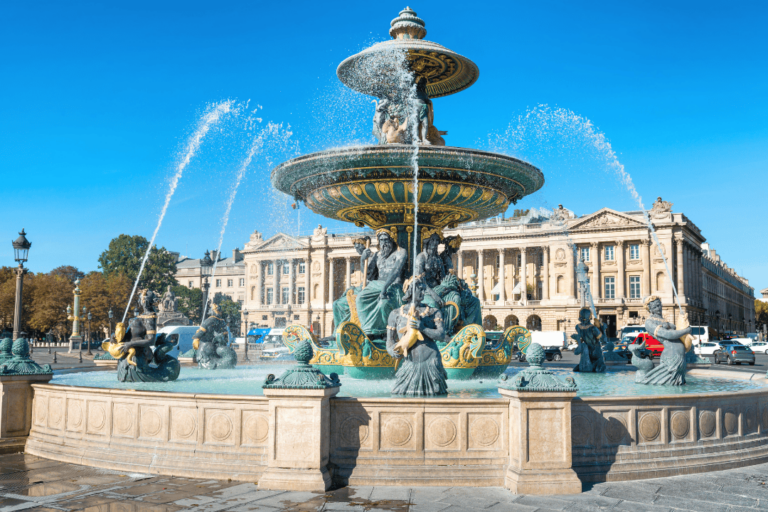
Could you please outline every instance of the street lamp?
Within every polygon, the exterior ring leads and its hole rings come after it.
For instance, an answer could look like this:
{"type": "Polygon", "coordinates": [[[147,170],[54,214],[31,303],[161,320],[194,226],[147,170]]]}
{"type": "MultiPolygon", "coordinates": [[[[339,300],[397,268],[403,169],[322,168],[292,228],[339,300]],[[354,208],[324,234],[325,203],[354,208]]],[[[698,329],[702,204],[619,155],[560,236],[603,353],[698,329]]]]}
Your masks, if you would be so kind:
{"type": "Polygon", "coordinates": [[[209,278],[212,274],[213,270],[213,262],[210,256],[210,252],[206,249],[205,255],[200,264],[201,266],[201,276],[205,279],[202,285],[203,291],[203,297],[201,317],[201,326],[203,320],[202,316],[206,308],[208,298],[209,282],[209,278]]]}
{"type": "Polygon", "coordinates": [[[245,321],[245,353],[244,362],[249,362],[248,353],[248,317],[249,313],[246,309],[243,313],[243,314],[245,321]]]}
{"type": "Polygon", "coordinates": [[[23,265],[28,260],[28,254],[31,244],[26,238],[24,229],[22,229],[17,239],[12,242],[15,260],[19,265],[14,271],[16,274],[16,285],[15,308],[13,335],[13,340],[16,340],[19,336],[21,326],[22,314],[22,303],[23,277],[27,272],[23,265]]]}
{"type": "Polygon", "coordinates": [[[91,312],[88,312],[87,316],[88,322],[88,350],[87,354],[92,356],[91,347],[91,335],[92,331],[91,330],[91,322],[92,316],[91,312]]]}
{"type": "Polygon", "coordinates": [[[80,321],[85,319],[79,316],[80,310],[80,294],[81,292],[79,286],[80,282],[78,278],[74,283],[76,287],[73,292],[74,296],[74,308],[68,305],[67,310],[67,319],[73,322],[72,334],[70,339],[68,352],[72,352],[74,343],[78,343],[82,348],[82,338],[80,335],[80,321]]]}
{"type": "Polygon", "coordinates": [[[108,315],[109,321],[108,319],[109,325],[109,329],[108,336],[111,341],[112,337],[112,321],[114,317],[114,313],[111,307],[108,313],[108,315]]]}

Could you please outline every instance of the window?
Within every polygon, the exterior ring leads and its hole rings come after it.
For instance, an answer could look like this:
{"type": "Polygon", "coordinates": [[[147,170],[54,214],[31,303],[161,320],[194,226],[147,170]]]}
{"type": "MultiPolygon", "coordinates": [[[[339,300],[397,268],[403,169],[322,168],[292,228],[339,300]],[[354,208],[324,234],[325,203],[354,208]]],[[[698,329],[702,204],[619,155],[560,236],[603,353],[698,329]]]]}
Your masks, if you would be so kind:
{"type": "Polygon", "coordinates": [[[304,304],[305,302],[305,288],[303,287],[298,287],[297,290],[297,300],[298,304],[304,304]]]}
{"type": "Polygon", "coordinates": [[[290,290],[287,286],[282,288],[281,303],[284,304],[288,304],[290,301],[290,290]]]}
{"type": "Polygon", "coordinates": [[[191,288],[193,288],[194,283],[192,282],[194,281],[189,281],[188,283],[188,287],[191,288]]]}
{"type": "Polygon", "coordinates": [[[615,277],[610,276],[606,276],[604,280],[604,299],[615,299],[615,277]]]}
{"type": "Polygon", "coordinates": [[[629,246],[630,250],[630,259],[632,260],[636,260],[640,259],[639,250],[639,244],[632,244],[629,246]]]}
{"type": "Polygon", "coordinates": [[[267,288],[266,293],[266,304],[269,305],[273,304],[274,296],[273,289],[271,288],[267,288]]]}
{"type": "Polygon", "coordinates": [[[288,275],[290,272],[290,266],[287,262],[283,262],[282,265],[282,272],[284,275],[288,275]]]}
{"type": "Polygon", "coordinates": [[[585,262],[589,262],[590,260],[590,248],[588,247],[583,247],[581,248],[580,249],[580,259],[584,261],[585,262]]]}
{"type": "Polygon", "coordinates": [[[268,316],[266,315],[262,315],[262,319],[263,321],[267,321],[268,320],[268,316]]]}
{"type": "Polygon", "coordinates": [[[227,282],[227,287],[232,287],[233,285],[233,279],[228,279],[227,282]]]}
{"type": "Polygon", "coordinates": [[[239,286],[241,287],[245,286],[245,278],[240,278],[239,281],[239,286]]]}
{"type": "Polygon", "coordinates": [[[269,275],[273,275],[274,273],[274,266],[273,262],[268,262],[267,265],[267,274],[269,275]]]}
{"type": "Polygon", "coordinates": [[[300,316],[298,315],[294,315],[294,319],[293,317],[294,320],[299,320],[300,318],[300,316]]]}
{"type": "Polygon", "coordinates": [[[522,264],[522,261],[521,254],[517,254],[517,265],[519,268],[522,264]]]}
{"type": "Polygon", "coordinates": [[[605,260],[608,261],[613,261],[615,256],[614,255],[614,246],[610,245],[606,246],[605,247],[605,260]]]}
{"type": "Polygon", "coordinates": [[[298,265],[298,273],[303,274],[306,272],[306,263],[304,262],[300,262],[298,265]]]}
{"type": "Polygon", "coordinates": [[[215,286],[217,287],[221,287],[221,279],[216,279],[215,282],[215,286]]]}
{"type": "Polygon", "coordinates": [[[630,298],[633,299],[637,299],[641,298],[640,281],[640,276],[629,276],[630,298]]]}

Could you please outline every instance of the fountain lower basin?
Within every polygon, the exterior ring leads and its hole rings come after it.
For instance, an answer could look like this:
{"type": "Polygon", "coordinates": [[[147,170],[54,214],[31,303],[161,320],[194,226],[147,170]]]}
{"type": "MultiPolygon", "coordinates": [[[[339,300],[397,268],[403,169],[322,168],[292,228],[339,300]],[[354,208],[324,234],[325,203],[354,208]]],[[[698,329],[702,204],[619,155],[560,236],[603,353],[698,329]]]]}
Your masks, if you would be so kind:
{"type": "MultiPolygon", "coordinates": [[[[258,396],[263,373],[279,373],[278,366],[243,371],[254,374],[247,378],[234,369],[232,382],[240,382],[242,395],[228,394],[188,369],[184,374],[202,393],[172,392],[173,386],[184,386],[185,378],[163,387],[164,391],[142,390],[134,383],[130,389],[60,385],[69,381],[96,385],[97,373],[57,377],[53,383],[33,385],[32,427],[25,451],[46,458],[111,469],[190,477],[259,481],[284,449],[305,441],[323,446],[325,457],[306,462],[327,464],[337,485],[409,485],[504,486],[510,465],[521,457],[519,437],[527,422],[511,397],[499,395],[490,381],[478,392],[479,381],[448,381],[453,394],[443,398],[413,399],[385,397],[377,386],[369,397],[329,396],[281,398],[258,396]],[[325,420],[311,428],[299,425],[303,415],[279,420],[286,407],[306,408],[324,402],[325,420]]],[[[660,389],[643,396],[578,396],[567,401],[560,417],[566,424],[556,433],[536,430],[537,443],[548,442],[560,447],[580,481],[631,480],[718,470],[768,461],[768,389],[762,376],[725,371],[691,370],[691,385],[710,384],[709,392],[671,394],[660,389]]],[[[529,443],[528,464],[546,471],[548,451],[529,443]]],[[[545,411],[555,404],[544,394],[531,398],[545,411]]],[[[341,393],[350,393],[357,383],[344,378],[341,393]]],[[[616,372],[603,377],[628,379],[628,373],[616,372]]],[[[587,391],[590,378],[600,376],[577,376],[587,391]]],[[[372,381],[358,381],[369,387],[372,381]]]]}

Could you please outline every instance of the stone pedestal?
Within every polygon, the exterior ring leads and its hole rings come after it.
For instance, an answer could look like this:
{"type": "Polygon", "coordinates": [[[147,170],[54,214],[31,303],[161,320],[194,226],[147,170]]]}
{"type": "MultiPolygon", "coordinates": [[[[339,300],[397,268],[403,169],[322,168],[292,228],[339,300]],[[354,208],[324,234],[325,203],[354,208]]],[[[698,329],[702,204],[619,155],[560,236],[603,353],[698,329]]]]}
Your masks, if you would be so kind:
{"type": "Polygon", "coordinates": [[[510,400],[510,460],[505,479],[505,487],[518,494],[548,495],[581,493],[582,488],[581,482],[572,467],[571,422],[571,401],[576,395],[576,391],[519,391],[500,388],[499,392],[510,400]]]}
{"type": "Polygon", "coordinates": [[[264,389],[264,395],[269,398],[269,428],[267,458],[267,468],[258,483],[260,490],[282,490],[324,492],[331,487],[331,477],[328,470],[330,443],[330,398],[338,394],[339,386],[321,389],[264,389]]]}
{"type": "Polygon", "coordinates": [[[30,431],[32,418],[33,390],[30,384],[50,382],[53,374],[32,374],[30,375],[0,375],[0,454],[23,451],[26,439],[30,431]]]}
{"type": "Polygon", "coordinates": [[[69,348],[68,352],[70,353],[74,351],[80,350],[80,348],[79,348],[83,342],[83,337],[79,335],[75,336],[71,336],[69,339],[69,348]]]}
{"type": "Polygon", "coordinates": [[[499,392],[503,396],[509,398],[509,465],[504,482],[504,487],[517,494],[577,494],[581,492],[581,481],[572,467],[571,440],[571,401],[576,395],[576,391],[544,392],[516,391],[500,388],[499,392]]]}

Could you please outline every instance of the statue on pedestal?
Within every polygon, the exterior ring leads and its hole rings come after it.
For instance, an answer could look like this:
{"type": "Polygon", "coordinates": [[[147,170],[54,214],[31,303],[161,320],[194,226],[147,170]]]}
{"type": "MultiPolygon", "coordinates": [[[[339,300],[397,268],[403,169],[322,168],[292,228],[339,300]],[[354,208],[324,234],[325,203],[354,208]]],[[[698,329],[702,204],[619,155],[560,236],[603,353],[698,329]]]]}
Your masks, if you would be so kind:
{"type": "Polygon", "coordinates": [[[153,291],[144,291],[140,297],[139,301],[142,308],[142,314],[130,319],[127,330],[122,322],[117,324],[114,338],[104,342],[102,348],[115,358],[119,360],[117,366],[117,377],[120,382],[151,382],[172,381],[178,378],[180,371],[180,365],[178,360],[168,354],[175,346],[176,342],[167,342],[164,334],[157,335],[156,311],[154,307],[157,297],[153,291]],[[154,345],[155,349],[150,348],[154,345]]]}
{"type": "Polygon", "coordinates": [[[178,325],[189,325],[190,323],[189,319],[182,313],[178,312],[178,299],[172,291],[170,285],[169,285],[159,304],[159,311],[157,317],[157,326],[160,328],[167,326],[178,325]]]}
{"type": "Polygon", "coordinates": [[[221,316],[218,304],[211,302],[210,313],[193,337],[193,348],[195,349],[199,368],[204,369],[231,369],[237,365],[237,354],[228,344],[228,333],[226,323],[221,316]]]}
{"type": "Polygon", "coordinates": [[[686,352],[691,348],[690,325],[678,330],[674,324],[665,320],[662,315],[662,304],[660,298],[654,294],[645,299],[644,303],[651,314],[645,324],[646,331],[663,344],[664,349],[660,357],[660,364],[645,374],[642,379],[636,378],[636,382],[643,384],[662,385],[684,385],[686,369],[686,352]]]}
{"type": "Polygon", "coordinates": [[[375,280],[368,282],[366,287],[360,291],[355,301],[361,328],[369,338],[383,338],[387,331],[387,321],[391,312],[402,304],[402,293],[403,273],[407,257],[406,250],[397,246],[396,240],[396,228],[389,229],[379,229],[376,233],[379,243],[379,250],[369,261],[369,268],[374,265],[379,276],[375,280]]]}
{"type": "Polygon", "coordinates": [[[579,313],[579,324],[576,325],[576,334],[571,335],[571,338],[578,342],[578,347],[574,350],[574,354],[580,355],[580,361],[573,371],[602,373],[606,371],[606,367],[604,362],[602,349],[600,341],[603,336],[601,329],[591,323],[592,314],[589,308],[582,308],[579,313]]]}
{"type": "Polygon", "coordinates": [[[405,293],[403,297],[406,304],[390,313],[387,325],[387,352],[393,357],[402,360],[395,376],[396,381],[391,392],[395,395],[414,396],[431,396],[447,394],[447,374],[442,363],[442,358],[435,341],[444,339],[443,317],[440,310],[421,304],[427,287],[420,277],[408,279],[405,285],[405,293]]]}

